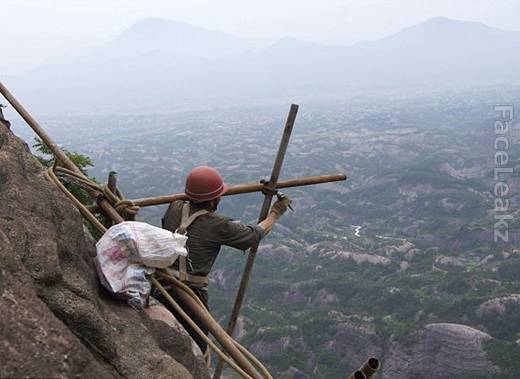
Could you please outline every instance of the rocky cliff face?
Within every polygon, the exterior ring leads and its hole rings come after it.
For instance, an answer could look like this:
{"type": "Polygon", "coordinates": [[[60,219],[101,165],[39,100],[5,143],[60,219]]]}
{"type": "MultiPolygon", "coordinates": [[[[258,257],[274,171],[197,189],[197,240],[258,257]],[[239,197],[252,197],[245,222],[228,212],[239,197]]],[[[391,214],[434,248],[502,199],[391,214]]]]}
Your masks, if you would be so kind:
{"type": "Polygon", "coordinates": [[[483,348],[483,342],[491,338],[488,334],[465,325],[442,323],[437,324],[429,324],[415,336],[415,343],[410,346],[404,346],[396,343],[391,345],[385,357],[385,367],[382,378],[389,379],[398,377],[403,378],[424,378],[437,379],[463,377],[477,377],[497,374],[498,370],[488,358],[483,348]]]}
{"type": "MultiPolygon", "coordinates": [[[[509,375],[490,358],[486,342],[497,342],[496,336],[484,326],[486,320],[491,323],[502,318],[511,320],[517,309],[513,307],[520,297],[516,294],[491,300],[479,305],[476,317],[481,317],[483,326],[473,327],[459,323],[433,322],[417,326],[399,335],[393,334],[385,336],[377,330],[378,324],[373,318],[360,315],[350,315],[337,311],[328,311],[326,316],[318,319],[313,312],[317,309],[324,309],[329,299],[335,299],[338,288],[316,288],[316,296],[306,295],[304,285],[291,284],[289,292],[276,287],[277,295],[270,295],[279,309],[306,309],[299,314],[309,319],[288,325],[278,318],[275,323],[264,317],[263,322],[271,326],[260,326],[252,321],[254,316],[247,320],[240,336],[246,341],[250,341],[249,349],[265,362],[285,369],[278,371],[279,377],[295,379],[310,378],[340,378],[355,370],[369,357],[378,357],[382,364],[381,371],[373,378],[384,379],[415,379],[419,378],[436,379],[517,378],[509,375]]],[[[276,312],[263,309],[258,312],[276,318],[276,312]]],[[[226,277],[228,270],[218,272],[218,277],[226,277]]],[[[213,285],[221,287],[221,282],[215,278],[213,285]]],[[[384,319],[389,323],[394,322],[390,315],[384,319]]],[[[399,290],[390,288],[389,293],[399,290]]],[[[379,296],[389,296],[386,292],[379,296]]],[[[332,302],[333,307],[339,302],[332,302]]]]}
{"type": "Polygon", "coordinates": [[[171,316],[157,305],[144,312],[134,310],[121,301],[113,299],[99,287],[92,261],[95,252],[94,241],[86,235],[79,212],[73,207],[63,194],[42,176],[42,167],[30,153],[26,145],[0,124],[0,255],[2,264],[0,271],[0,328],[2,332],[0,377],[130,377],[207,378],[208,374],[200,356],[187,335],[171,316]]]}
{"type": "MultiPolygon", "coordinates": [[[[393,342],[384,345],[377,337],[374,328],[368,324],[344,322],[336,324],[336,333],[330,336],[323,349],[332,360],[345,363],[333,377],[339,377],[353,371],[369,357],[379,357],[382,362],[382,368],[375,378],[386,379],[400,378],[407,379],[425,378],[430,379],[476,378],[495,377],[499,373],[499,369],[488,358],[483,346],[484,342],[492,338],[488,334],[465,325],[445,323],[430,324],[408,336],[411,343],[393,342]]],[[[279,357],[289,354],[305,359],[312,370],[311,375],[300,372],[286,372],[284,378],[302,378],[323,377],[315,355],[316,346],[310,346],[299,328],[294,326],[277,339],[265,339],[260,328],[251,350],[267,361],[275,360],[279,357]]]]}

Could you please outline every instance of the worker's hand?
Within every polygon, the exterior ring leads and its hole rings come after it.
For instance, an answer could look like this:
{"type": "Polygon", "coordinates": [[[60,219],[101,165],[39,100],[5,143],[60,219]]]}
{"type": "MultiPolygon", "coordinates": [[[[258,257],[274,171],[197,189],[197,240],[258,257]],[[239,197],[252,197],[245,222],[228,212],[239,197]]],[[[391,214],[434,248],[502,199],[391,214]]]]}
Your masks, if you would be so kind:
{"type": "Polygon", "coordinates": [[[278,218],[282,216],[287,210],[290,206],[292,202],[292,201],[288,196],[284,195],[283,197],[278,198],[278,199],[273,205],[271,209],[271,213],[274,213],[278,218]]]}

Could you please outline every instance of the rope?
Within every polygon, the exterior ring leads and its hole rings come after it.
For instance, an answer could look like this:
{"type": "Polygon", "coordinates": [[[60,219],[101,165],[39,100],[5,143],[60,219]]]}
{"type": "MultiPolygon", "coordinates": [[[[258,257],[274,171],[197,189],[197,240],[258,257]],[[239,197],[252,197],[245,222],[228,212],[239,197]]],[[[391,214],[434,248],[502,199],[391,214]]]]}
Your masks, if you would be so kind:
{"type": "Polygon", "coordinates": [[[115,209],[120,213],[125,212],[130,215],[134,215],[138,213],[140,207],[136,205],[130,200],[124,199],[120,191],[116,189],[116,193],[112,192],[108,186],[102,186],[95,182],[73,171],[63,167],[56,167],[55,170],[57,174],[67,177],[82,187],[91,189],[103,194],[104,196],[115,209]]]}
{"type": "Polygon", "coordinates": [[[96,229],[103,234],[107,231],[106,227],[86,208],[86,206],[81,203],[61,182],[55,174],[52,169],[48,169],[44,173],[46,177],[58,187],[76,206],[80,212],[96,229]]]}
{"type": "MultiPolygon", "coordinates": [[[[211,314],[207,311],[203,303],[199,298],[192,290],[192,289],[176,278],[163,271],[157,271],[158,274],[163,278],[169,281],[176,286],[191,296],[198,304],[207,314],[211,318],[214,323],[218,324],[211,314]]],[[[266,378],[272,379],[270,374],[260,361],[258,361],[256,357],[245,348],[236,341],[231,338],[233,342],[242,353],[253,363],[255,367],[259,369],[266,378]]]]}
{"type": "MultiPolygon", "coordinates": [[[[54,171],[55,170],[61,175],[67,176],[77,183],[104,194],[110,203],[114,202],[116,206],[128,212],[138,211],[139,207],[134,205],[128,200],[123,200],[112,192],[107,186],[102,187],[93,181],[88,179],[72,171],[62,167],[57,167],[45,170],[44,175],[62,191],[76,206],[80,212],[100,233],[104,234],[108,230],[89,210],[86,206],[79,201],[62,183],[54,171]]],[[[193,329],[216,353],[219,357],[223,360],[241,376],[247,379],[254,379],[254,377],[248,374],[220,349],[214,343],[183,310],[157,280],[153,275],[150,279],[153,284],[163,295],[174,308],[193,329]]],[[[162,271],[156,271],[160,276],[175,285],[178,289],[183,291],[194,300],[200,307],[200,312],[205,312],[209,319],[218,327],[219,325],[207,310],[202,302],[189,287],[176,278],[162,271]]],[[[229,337],[233,344],[239,352],[257,368],[265,379],[273,379],[269,372],[255,356],[231,337],[229,337]]]]}
{"type": "MultiPolygon", "coordinates": [[[[208,311],[198,296],[194,293],[190,287],[186,285],[178,279],[171,275],[161,270],[156,271],[162,278],[167,280],[174,285],[185,292],[193,298],[201,308],[201,311],[205,312],[212,322],[218,325],[218,323],[208,311]]],[[[243,355],[245,355],[248,360],[252,362],[255,367],[260,371],[265,378],[272,379],[272,377],[268,371],[258,359],[254,355],[232,338],[231,339],[234,344],[243,355]]],[[[205,338],[201,336],[202,338],[207,339],[207,337],[205,338]]]]}
{"type": "Polygon", "coordinates": [[[152,275],[151,280],[153,285],[160,290],[163,295],[175,309],[188,323],[196,332],[217,354],[222,359],[227,363],[239,374],[244,378],[249,379],[255,379],[249,375],[244,371],[232,360],[221,351],[213,342],[210,338],[208,338],[198,326],[183,310],[175,301],[171,296],[157,280],[152,275]]]}

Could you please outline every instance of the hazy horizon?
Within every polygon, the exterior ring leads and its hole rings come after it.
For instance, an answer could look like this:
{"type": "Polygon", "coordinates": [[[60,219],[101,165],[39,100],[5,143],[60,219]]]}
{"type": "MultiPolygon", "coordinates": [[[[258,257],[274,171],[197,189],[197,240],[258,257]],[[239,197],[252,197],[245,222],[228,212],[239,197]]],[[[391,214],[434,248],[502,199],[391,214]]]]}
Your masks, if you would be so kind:
{"type": "Polygon", "coordinates": [[[494,1],[486,0],[474,1],[466,0],[455,3],[448,1],[423,1],[401,0],[390,3],[382,0],[360,2],[329,1],[325,6],[322,2],[310,1],[293,1],[285,2],[267,1],[252,5],[233,0],[222,1],[217,9],[209,0],[185,3],[162,0],[149,1],[145,7],[142,2],[117,0],[107,1],[83,1],[69,2],[62,0],[32,0],[26,1],[4,0],[0,14],[0,21],[8,37],[2,40],[3,58],[0,62],[0,75],[14,75],[23,73],[45,64],[69,61],[89,50],[108,42],[141,19],[156,17],[183,22],[244,38],[268,41],[273,41],[286,36],[309,41],[349,45],[358,41],[379,39],[434,17],[444,17],[467,21],[474,21],[505,30],[518,30],[516,17],[520,12],[520,2],[509,0],[494,1]]]}
{"type": "MultiPolygon", "coordinates": [[[[350,372],[382,362],[372,379],[520,379],[520,31],[516,19],[520,12],[520,0],[421,0],[241,1],[111,0],[3,0],[0,4],[0,24],[4,33],[0,71],[2,115],[9,123],[0,122],[0,255],[5,262],[0,273],[3,311],[0,377],[177,377],[209,378],[202,355],[165,308],[138,312],[125,306],[125,296],[136,294],[133,284],[122,290],[106,285],[106,277],[93,260],[95,241],[106,229],[94,230],[49,178],[51,171],[99,220],[109,220],[83,183],[57,169],[62,163],[44,147],[57,144],[83,172],[100,186],[117,172],[117,187],[128,201],[185,192],[186,178],[195,166],[214,166],[230,187],[244,183],[263,183],[281,152],[284,156],[277,187],[293,200],[293,210],[280,218],[259,245],[246,296],[233,336],[272,373],[261,378],[310,379],[345,378],[350,372]],[[32,125],[18,101],[53,141],[39,131],[40,145],[32,125]],[[298,115],[287,111],[298,103],[298,115]],[[281,185],[288,181],[306,185],[281,185]]],[[[223,328],[229,319],[248,257],[241,244],[227,234],[208,243],[222,250],[208,268],[191,249],[192,274],[208,273],[208,310],[223,328]]],[[[264,195],[259,192],[224,197],[217,212],[245,225],[255,225],[264,195]]],[[[168,207],[167,201],[157,206],[141,206],[135,220],[159,227],[168,207]]],[[[140,301],[148,296],[143,278],[140,301]]],[[[191,234],[204,243],[205,236],[191,234]]]]}

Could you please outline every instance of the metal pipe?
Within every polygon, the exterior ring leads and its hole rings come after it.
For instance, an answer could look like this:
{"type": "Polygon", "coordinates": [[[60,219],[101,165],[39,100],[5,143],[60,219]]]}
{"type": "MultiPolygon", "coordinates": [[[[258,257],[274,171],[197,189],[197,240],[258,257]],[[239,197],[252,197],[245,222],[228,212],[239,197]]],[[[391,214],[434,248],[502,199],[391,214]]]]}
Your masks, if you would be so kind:
{"type": "MultiPolygon", "coordinates": [[[[57,159],[67,168],[86,178],[79,169],[69,158],[39,124],[22,105],[11,93],[4,84],[0,81],[0,92],[26,122],[33,130],[51,150],[57,159]]],[[[102,198],[99,193],[92,191],[88,191],[92,196],[98,200],[98,204],[111,219],[118,223],[124,221],[117,211],[111,206],[109,202],[102,198]]]]}
{"type": "Polygon", "coordinates": [[[374,358],[369,358],[361,367],[350,375],[347,379],[369,379],[378,371],[380,367],[380,363],[378,359],[374,358]]]}
{"type": "Polygon", "coordinates": [[[347,379],[367,379],[367,378],[364,373],[359,370],[355,370],[351,375],[349,375],[347,379]]]}
{"type": "Polygon", "coordinates": [[[370,358],[361,366],[360,371],[365,375],[367,379],[371,378],[379,369],[380,367],[380,362],[378,359],[374,358],[370,358]]]}
{"type": "MultiPolygon", "coordinates": [[[[326,175],[304,177],[282,181],[278,182],[274,188],[278,189],[293,187],[297,187],[346,180],[346,175],[342,174],[332,174],[326,175]]],[[[177,200],[187,200],[187,196],[184,194],[173,194],[162,196],[136,199],[132,200],[133,204],[142,207],[151,206],[170,203],[177,200]]],[[[236,195],[246,193],[259,192],[266,188],[266,185],[261,183],[250,183],[246,184],[241,184],[228,187],[227,191],[222,195],[225,196],[236,195]]]]}
{"type": "MultiPolygon", "coordinates": [[[[270,179],[266,186],[269,190],[274,190],[278,181],[287,148],[294,124],[298,109],[298,105],[291,104],[284,130],[275,161],[272,171],[270,179]]],[[[248,258],[244,270],[226,331],[230,335],[232,335],[245,297],[245,293],[247,288],[252,271],[258,248],[258,243],[249,250],[248,258]]],[[[273,195],[270,193],[266,193],[264,199],[258,221],[259,222],[263,221],[267,216],[269,212],[273,195]]],[[[222,373],[224,365],[223,361],[219,360],[214,373],[213,379],[219,379],[222,373]]]]}

